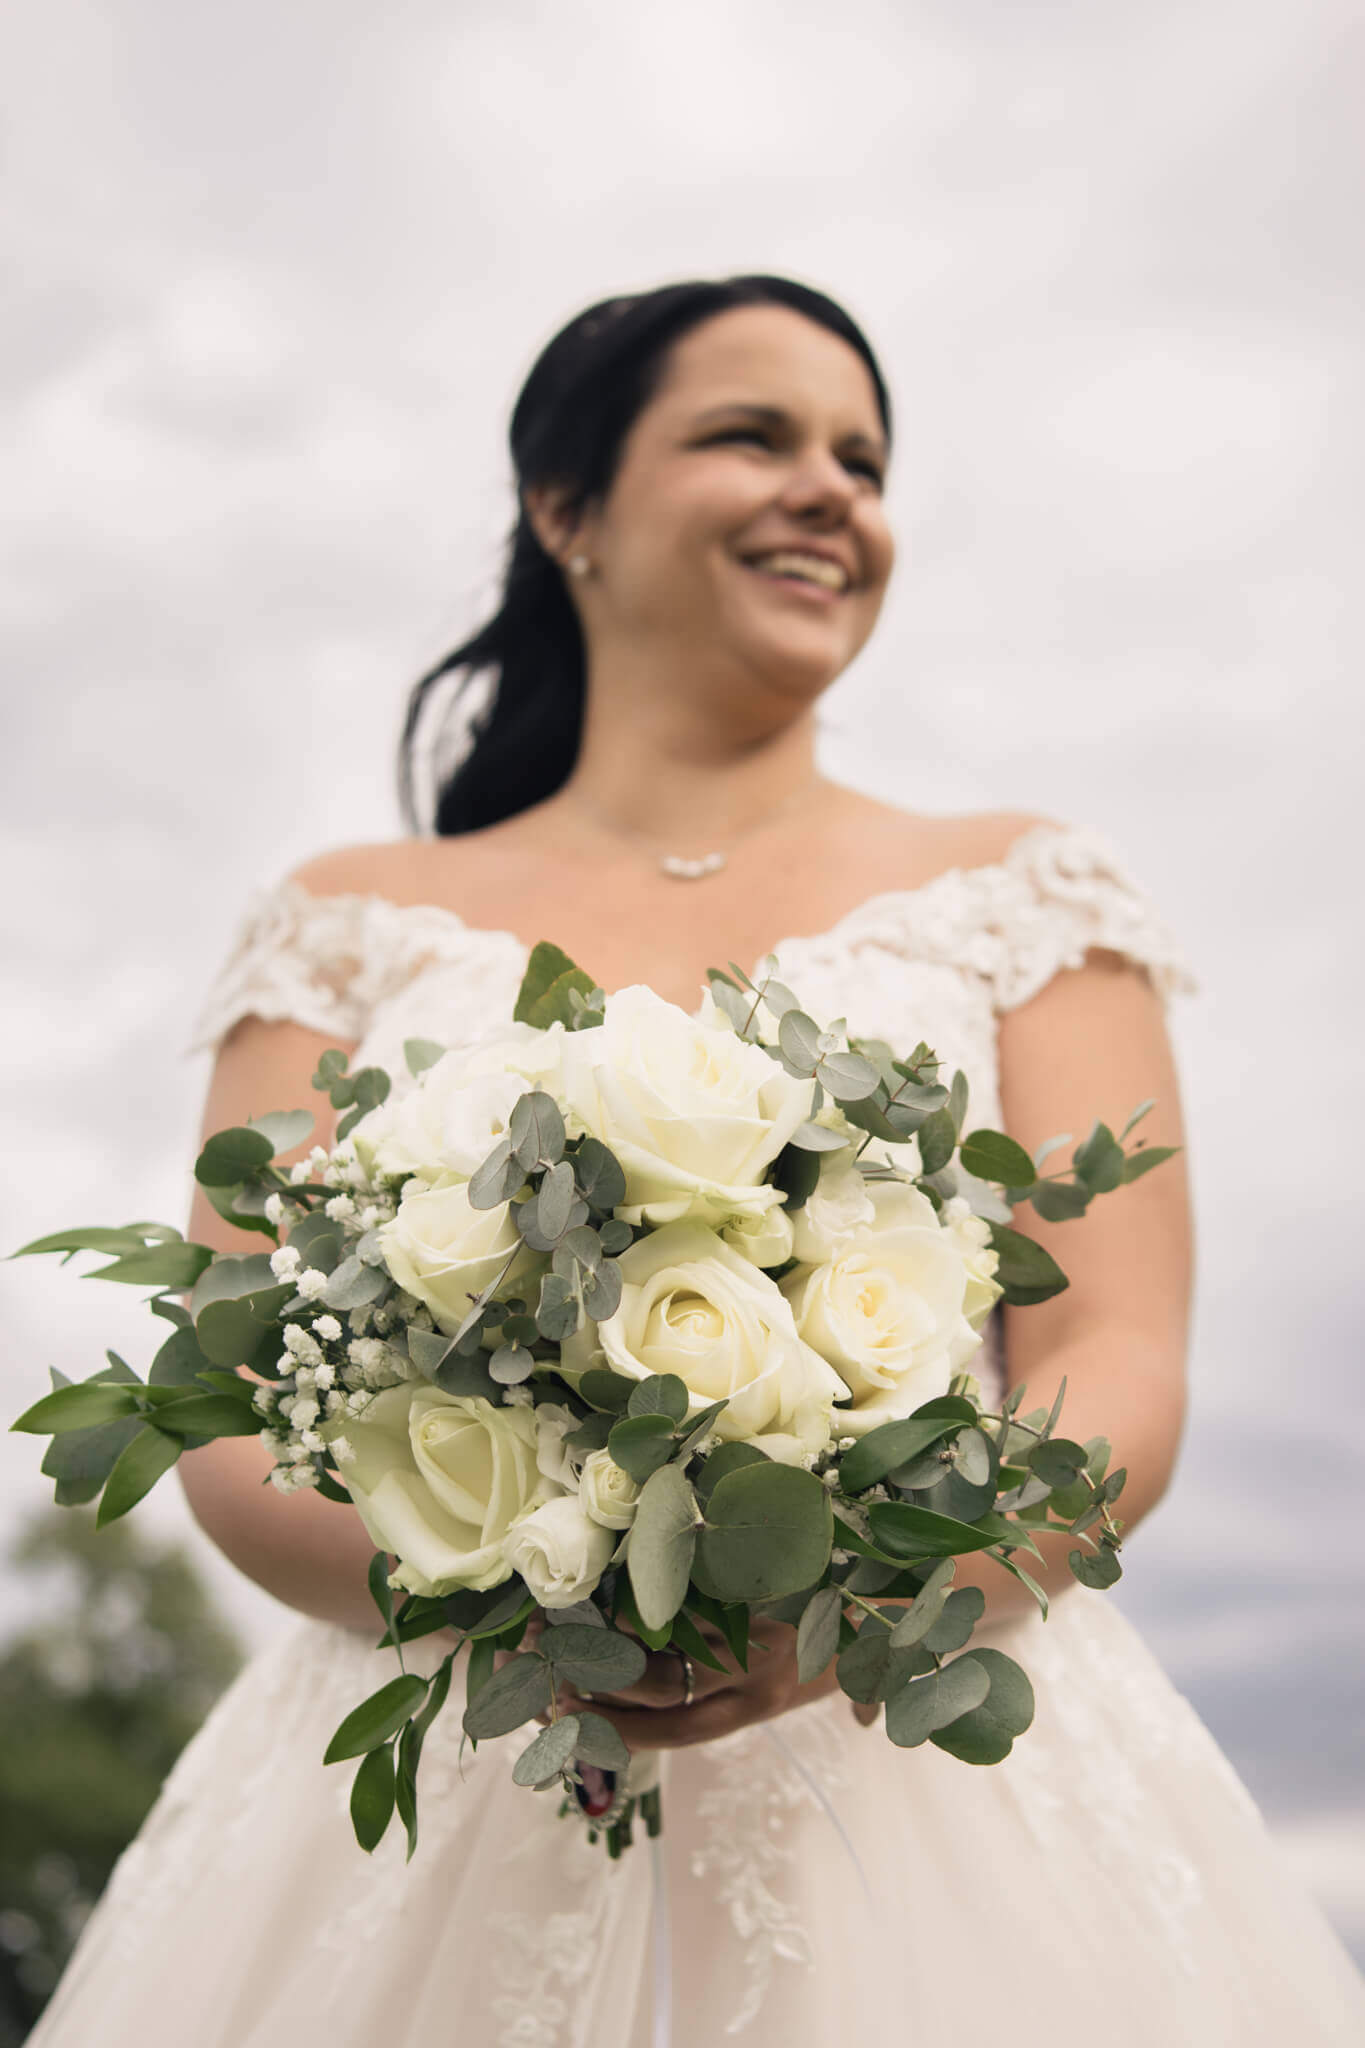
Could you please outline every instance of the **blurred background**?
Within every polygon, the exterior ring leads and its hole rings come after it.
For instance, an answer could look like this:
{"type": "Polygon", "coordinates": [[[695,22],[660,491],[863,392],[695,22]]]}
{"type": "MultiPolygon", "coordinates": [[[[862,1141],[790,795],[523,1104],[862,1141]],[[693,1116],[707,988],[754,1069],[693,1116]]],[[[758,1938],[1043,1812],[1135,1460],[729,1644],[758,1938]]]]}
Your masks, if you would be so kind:
{"type": "MultiPolygon", "coordinates": [[[[1179,935],[1202,986],[1172,1010],[1199,1208],[1192,1410],[1178,1484],[1142,1530],[1116,1597],[1227,1749],[1286,1857],[1365,1959],[1358,1461],[1359,79],[1365,24],[1351,0],[48,0],[4,20],[4,1250],[57,1227],[154,1216],[183,1226],[208,1060],[183,1054],[194,1011],[252,891],[326,847],[401,831],[390,764],[407,686],[488,611],[511,514],[507,412],[543,342],[589,301],[691,275],[783,271],[831,292],[868,328],[899,408],[890,502],[900,571],[877,634],[824,703],[823,766],[878,797],[924,811],[1039,809],[1108,832],[1179,935]]],[[[173,1481],[105,1567],[38,1473],[42,1443],[0,1435],[0,1714],[20,1695],[65,1700],[96,1761],[151,1673],[183,1675],[140,1763],[147,1785],[246,1649],[290,1616],[237,1576],[191,1524],[173,1481]],[[141,1617],[113,1675],[87,1654],[92,1615],[141,1617]]],[[[47,1260],[4,1268],[0,1411],[13,1415],[47,1387],[47,1367],[85,1376],[109,1344],[144,1368],[158,1339],[141,1301],[47,1260]]],[[[119,1826],[136,1825],[110,1787],[100,1846],[4,1865],[0,1945],[14,1999],[36,2001],[119,1826]]]]}

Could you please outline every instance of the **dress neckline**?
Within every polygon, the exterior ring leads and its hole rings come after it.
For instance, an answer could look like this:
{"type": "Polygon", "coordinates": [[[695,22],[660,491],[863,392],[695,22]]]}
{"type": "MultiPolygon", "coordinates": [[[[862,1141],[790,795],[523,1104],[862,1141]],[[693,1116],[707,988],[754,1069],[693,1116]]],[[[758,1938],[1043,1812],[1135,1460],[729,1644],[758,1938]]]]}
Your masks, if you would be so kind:
{"type": "MultiPolygon", "coordinates": [[[[1013,872],[1025,851],[1047,840],[1080,838],[1083,829],[1044,822],[1015,837],[997,860],[966,867],[952,865],[913,887],[877,891],[859,901],[826,928],[812,933],[788,933],[768,947],[751,966],[773,954],[782,966],[783,948],[821,945],[846,939],[860,924],[894,909],[905,909],[944,890],[946,885],[1013,872]]],[[[280,886],[298,899],[315,904],[367,903],[381,906],[387,914],[440,920],[461,933],[506,942],[524,960],[528,960],[533,946],[506,928],[473,924],[450,906],[420,902],[400,904],[376,891],[342,891],[318,895],[292,879],[280,886]]]]}

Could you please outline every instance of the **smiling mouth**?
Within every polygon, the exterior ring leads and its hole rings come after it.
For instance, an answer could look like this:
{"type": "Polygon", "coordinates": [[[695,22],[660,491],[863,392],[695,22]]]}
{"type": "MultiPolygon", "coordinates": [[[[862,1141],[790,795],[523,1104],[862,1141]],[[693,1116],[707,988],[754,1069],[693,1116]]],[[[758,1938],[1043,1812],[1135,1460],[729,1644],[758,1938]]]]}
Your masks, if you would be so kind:
{"type": "Polygon", "coordinates": [[[825,604],[832,603],[848,594],[852,586],[846,583],[838,586],[831,581],[816,580],[815,574],[801,572],[789,567],[784,568],[771,566],[764,560],[745,560],[741,559],[741,566],[778,588],[798,593],[807,598],[825,604]]]}

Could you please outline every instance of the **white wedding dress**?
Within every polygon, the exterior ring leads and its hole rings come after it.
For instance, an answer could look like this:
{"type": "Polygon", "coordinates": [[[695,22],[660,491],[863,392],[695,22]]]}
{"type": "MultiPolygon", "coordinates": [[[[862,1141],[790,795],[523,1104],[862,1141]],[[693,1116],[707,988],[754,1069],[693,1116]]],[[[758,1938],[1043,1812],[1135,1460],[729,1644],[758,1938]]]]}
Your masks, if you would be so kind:
{"type": "MultiPolygon", "coordinates": [[[[94,1914],[30,2048],[651,2048],[655,2047],[839,2048],[864,2041],[930,2048],[1045,2048],[1079,2034],[1111,2048],[1308,2048],[1365,2041],[1365,1986],[1319,1910],[1287,1874],[1252,1800],[1208,1732],[1107,1595],[1075,1587],[1051,1611],[976,1633],[1009,1648],[1033,1679],[1037,1719],[1002,1766],[974,1769],[931,1747],[901,1752],[836,1694],[730,1737],[663,1755],[665,1834],[612,1862],[545,1796],[514,1787],[509,1772],[526,1730],[459,1756],[462,1679],[428,1738],[420,1770],[421,1841],[410,1865],[397,1822],[372,1859],[354,1843],[347,1808],[352,1766],[322,1767],[323,1748],[341,1717],[395,1668],[365,1637],[305,1619],[248,1664],[184,1753],[94,1914]]],[[[781,942],[780,969],[810,1010],[907,1048],[922,1037],[971,1081],[973,1123],[997,1125],[996,1019],[1097,946],[1144,964],[1163,997],[1196,988],[1166,926],[1098,832],[1044,825],[1020,837],[1001,862],[873,897],[826,933],[781,942]]],[[[294,1019],[351,1043],[403,1083],[406,1036],[454,1043],[511,1011],[526,955],[514,935],[470,927],[451,911],[353,895],[318,900],[288,883],[257,896],[201,1019],[197,1044],[211,1047],[242,1014],[294,1019]]],[[[996,1318],[977,1364],[984,1385],[1000,1384],[996,1318]]],[[[409,1654],[426,1671],[438,1654],[425,1642],[409,1654]]]]}

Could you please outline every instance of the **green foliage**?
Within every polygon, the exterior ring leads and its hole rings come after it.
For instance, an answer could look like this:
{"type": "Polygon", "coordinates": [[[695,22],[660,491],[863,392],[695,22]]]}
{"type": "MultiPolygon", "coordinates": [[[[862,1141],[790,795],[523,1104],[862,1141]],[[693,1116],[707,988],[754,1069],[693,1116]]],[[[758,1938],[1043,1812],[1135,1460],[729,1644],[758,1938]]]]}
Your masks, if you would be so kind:
{"type": "Polygon", "coordinates": [[[34,1597],[35,1617],[0,1652],[0,1907],[23,1942],[6,1972],[20,2037],[35,2020],[67,1957],[76,1928],[96,1900],[117,1858],[142,1823],[174,1761],[240,1663],[241,1649],[214,1610],[185,1554],[174,1546],[154,1544],[125,1521],[96,1532],[92,1513],[41,1509],[25,1523],[7,1561],[12,1588],[34,1597]]]}

